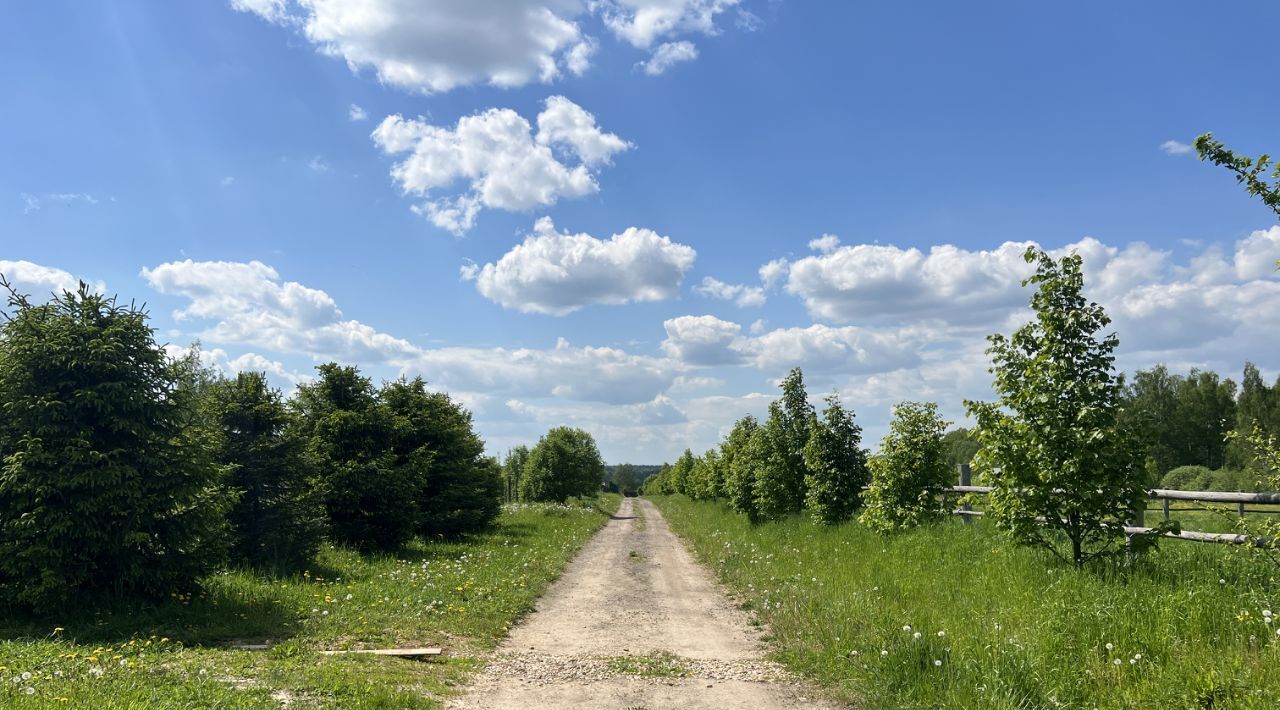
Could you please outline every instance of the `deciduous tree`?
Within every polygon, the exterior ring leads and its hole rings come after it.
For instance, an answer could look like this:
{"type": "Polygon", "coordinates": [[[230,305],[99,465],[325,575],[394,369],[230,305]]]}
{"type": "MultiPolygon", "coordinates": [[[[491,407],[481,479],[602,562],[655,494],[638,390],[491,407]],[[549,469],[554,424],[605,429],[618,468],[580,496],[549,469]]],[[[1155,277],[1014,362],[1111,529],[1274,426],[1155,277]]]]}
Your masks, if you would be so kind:
{"type": "Polygon", "coordinates": [[[977,460],[995,486],[989,500],[991,516],[1019,542],[1039,546],[1079,565],[1096,556],[1113,552],[1124,539],[1123,525],[1138,505],[1146,505],[1139,440],[1119,425],[1122,383],[1114,370],[1114,351],[1119,342],[1114,334],[1102,334],[1111,321],[1101,306],[1085,299],[1081,257],[1074,254],[1056,260],[1032,247],[1024,256],[1037,270],[1024,284],[1037,286],[1030,303],[1036,318],[1009,337],[997,333],[989,338],[997,403],[966,402],[969,412],[978,419],[982,449],[977,460]]]}
{"type": "Polygon", "coordinates": [[[837,395],[833,394],[826,398],[827,406],[820,420],[815,421],[804,454],[806,469],[806,506],[815,521],[826,524],[834,524],[850,518],[860,504],[863,486],[867,484],[870,474],[867,463],[866,451],[861,447],[861,429],[854,420],[854,413],[842,406],[837,395]]]}

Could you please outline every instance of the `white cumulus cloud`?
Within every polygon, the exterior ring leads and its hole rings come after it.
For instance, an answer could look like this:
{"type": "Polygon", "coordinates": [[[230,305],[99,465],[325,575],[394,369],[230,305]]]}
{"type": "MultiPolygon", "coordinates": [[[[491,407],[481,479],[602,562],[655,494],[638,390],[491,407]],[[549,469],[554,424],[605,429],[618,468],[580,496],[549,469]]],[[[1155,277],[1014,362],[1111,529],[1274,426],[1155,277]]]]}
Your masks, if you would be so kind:
{"type": "MultiPolygon", "coordinates": [[[[335,301],[324,291],[281,279],[275,269],[260,262],[196,262],[190,260],[167,263],[142,271],[142,276],[161,293],[185,298],[189,303],[172,314],[178,321],[210,321],[209,327],[198,334],[201,340],[217,347],[237,345],[279,354],[302,355],[316,361],[333,360],[364,366],[390,366],[405,374],[422,374],[434,384],[464,396],[550,398],[618,404],[649,402],[667,390],[689,367],[671,358],[636,355],[611,347],[574,346],[562,339],[546,349],[456,347],[424,348],[343,316],[335,301]]],[[[242,368],[275,370],[267,356],[248,354],[226,359],[242,368]]]]}
{"type": "Polygon", "coordinates": [[[1168,155],[1183,155],[1191,153],[1194,149],[1191,145],[1175,140],[1168,140],[1160,145],[1160,149],[1168,155]]]}
{"type": "Polygon", "coordinates": [[[719,14],[738,5],[739,0],[596,0],[593,4],[598,10],[606,26],[620,38],[639,48],[649,48],[658,40],[674,35],[690,33],[715,34],[719,31],[716,25],[716,19],[719,14]]]}
{"type": "Polygon", "coordinates": [[[601,130],[591,114],[562,96],[549,97],[539,117],[536,136],[529,121],[510,109],[491,109],[459,119],[455,128],[434,126],[423,119],[406,119],[399,115],[387,116],[372,134],[374,142],[388,155],[408,154],[390,173],[403,192],[426,199],[415,208],[438,226],[460,236],[471,228],[481,208],[523,211],[552,205],[561,199],[586,196],[599,190],[592,170],[609,163],[613,155],[630,147],[624,139],[601,130]],[[463,193],[454,192],[458,183],[466,184],[463,193]],[[453,191],[452,196],[437,197],[437,193],[453,191]]]}
{"type": "MultiPolygon", "coordinates": [[[[81,279],[62,269],[45,266],[24,260],[0,260],[0,273],[19,294],[31,297],[33,301],[40,302],[54,294],[60,294],[65,291],[75,292],[81,279]]],[[[106,284],[100,281],[92,282],[86,281],[93,292],[106,293],[106,284]]],[[[0,291],[0,307],[7,303],[7,294],[0,291]]]]}
{"type": "Polygon", "coordinates": [[[574,234],[558,232],[550,218],[541,218],[535,225],[534,232],[495,263],[462,267],[463,278],[476,281],[477,290],[487,298],[504,306],[525,312],[565,315],[590,304],[618,304],[669,299],[678,295],[684,273],[693,265],[697,253],[692,248],[675,242],[648,229],[632,227],[605,240],[584,233],[574,234]]]}
{"type": "Polygon", "coordinates": [[[428,95],[478,83],[508,88],[554,80],[566,71],[579,75],[589,67],[591,40],[584,35],[574,18],[584,10],[582,0],[232,0],[232,8],[255,14],[271,22],[297,30],[323,54],[344,60],[354,73],[371,69],[382,84],[428,95]]]}
{"type": "Polygon", "coordinates": [[[720,300],[733,301],[740,307],[754,307],[763,306],[767,299],[763,288],[723,282],[710,276],[704,278],[700,285],[694,287],[694,291],[702,295],[720,300]]]}
{"type": "Polygon", "coordinates": [[[668,69],[677,64],[694,60],[698,57],[698,50],[692,42],[686,41],[664,43],[657,47],[647,61],[640,63],[646,75],[657,76],[665,73],[668,69]]]}

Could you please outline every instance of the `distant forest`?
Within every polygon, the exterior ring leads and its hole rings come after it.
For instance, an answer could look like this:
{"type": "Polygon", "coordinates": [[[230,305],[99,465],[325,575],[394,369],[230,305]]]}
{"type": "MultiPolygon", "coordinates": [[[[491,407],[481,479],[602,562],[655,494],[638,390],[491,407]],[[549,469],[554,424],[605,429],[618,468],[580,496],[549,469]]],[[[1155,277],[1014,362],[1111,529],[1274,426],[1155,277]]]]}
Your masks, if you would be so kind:
{"type": "Polygon", "coordinates": [[[625,464],[606,465],[605,470],[605,485],[609,491],[632,495],[638,494],[641,484],[650,477],[659,473],[664,465],[636,464],[623,463],[625,464]]]}
{"type": "MultiPolygon", "coordinates": [[[[1132,378],[1126,378],[1124,399],[1126,424],[1138,429],[1147,443],[1145,468],[1149,483],[1154,487],[1190,490],[1255,490],[1254,459],[1245,438],[1257,425],[1263,432],[1280,438],[1280,378],[1269,387],[1256,366],[1246,362],[1239,384],[1210,370],[1191,369],[1187,374],[1174,374],[1164,365],[1136,372],[1132,378]]],[[[952,465],[971,461],[979,446],[973,431],[959,427],[945,436],[952,465]]]]}

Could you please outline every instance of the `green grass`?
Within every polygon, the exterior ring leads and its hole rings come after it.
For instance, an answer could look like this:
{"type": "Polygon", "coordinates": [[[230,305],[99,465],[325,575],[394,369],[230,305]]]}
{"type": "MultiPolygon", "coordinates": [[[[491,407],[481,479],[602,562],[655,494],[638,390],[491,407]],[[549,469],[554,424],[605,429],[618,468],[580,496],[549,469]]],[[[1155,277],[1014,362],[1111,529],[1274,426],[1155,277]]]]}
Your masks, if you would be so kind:
{"type": "Polygon", "coordinates": [[[269,578],[246,571],[225,572],[207,579],[200,594],[152,606],[124,606],[95,610],[68,609],[60,616],[41,620],[0,618],[0,707],[153,708],[219,707],[244,708],[278,707],[287,699],[291,707],[392,708],[436,707],[480,665],[479,659],[533,603],[579,548],[618,506],[618,496],[602,496],[594,506],[507,505],[493,530],[462,541],[416,541],[396,555],[362,556],[349,550],[326,548],[314,568],[286,578],[269,578]],[[444,646],[447,655],[437,662],[358,656],[322,656],[319,650],[421,645],[444,646]],[[269,651],[239,651],[226,648],[230,642],[271,643],[269,651]]]}
{"type": "MultiPolygon", "coordinates": [[[[1202,503],[1191,501],[1170,501],[1171,505],[1170,519],[1177,520],[1181,523],[1183,529],[1204,532],[1239,532],[1236,526],[1238,516],[1236,504],[1226,504],[1202,503]],[[1203,510],[1191,510],[1187,508],[1207,508],[1203,510]]],[[[1269,504],[1252,504],[1246,504],[1246,518],[1251,520],[1266,519],[1275,520],[1277,513],[1258,513],[1253,511],[1268,510],[1280,512],[1280,506],[1269,504]]],[[[1151,501],[1145,513],[1145,523],[1153,526],[1164,519],[1162,503],[1158,501],[1151,501]]]]}
{"type": "Polygon", "coordinates": [[[1038,551],[1011,546],[985,521],[966,526],[958,521],[884,538],[851,523],[826,529],[799,517],[754,527],[722,505],[661,496],[653,498],[672,527],[769,627],[774,658],[820,683],[842,699],[873,708],[1280,708],[1280,643],[1275,624],[1265,624],[1262,610],[1279,610],[1276,569],[1246,551],[1205,544],[1171,541],[1129,570],[1101,566],[1077,571],[1038,551]]]}
{"type": "Polygon", "coordinates": [[[633,676],[669,678],[676,677],[687,677],[691,672],[679,657],[669,653],[657,653],[652,655],[640,656],[625,656],[610,658],[607,662],[609,669],[615,672],[633,676]]]}

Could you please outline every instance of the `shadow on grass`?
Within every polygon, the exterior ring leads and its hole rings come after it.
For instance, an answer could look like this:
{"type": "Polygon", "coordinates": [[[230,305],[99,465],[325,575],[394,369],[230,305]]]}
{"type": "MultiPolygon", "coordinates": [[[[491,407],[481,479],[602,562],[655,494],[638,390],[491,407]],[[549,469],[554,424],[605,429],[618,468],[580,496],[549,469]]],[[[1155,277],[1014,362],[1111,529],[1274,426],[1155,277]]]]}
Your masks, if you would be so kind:
{"type": "Polygon", "coordinates": [[[159,602],[121,601],[96,607],[87,604],[59,613],[44,615],[8,611],[0,612],[0,640],[37,640],[53,638],[53,629],[61,627],[60,640],[88,644],[107,645],[154,636],[171,638],[190,646],[224,645],[233,640],[266,639],[278,640],[290,638],[297,632],[298,615],[290,612],[261,586],[251,595],[244,595],[231,585],[219,585],[215,580],[203,591],[193,593],[188,600],[175,599],[159,602]]]}

